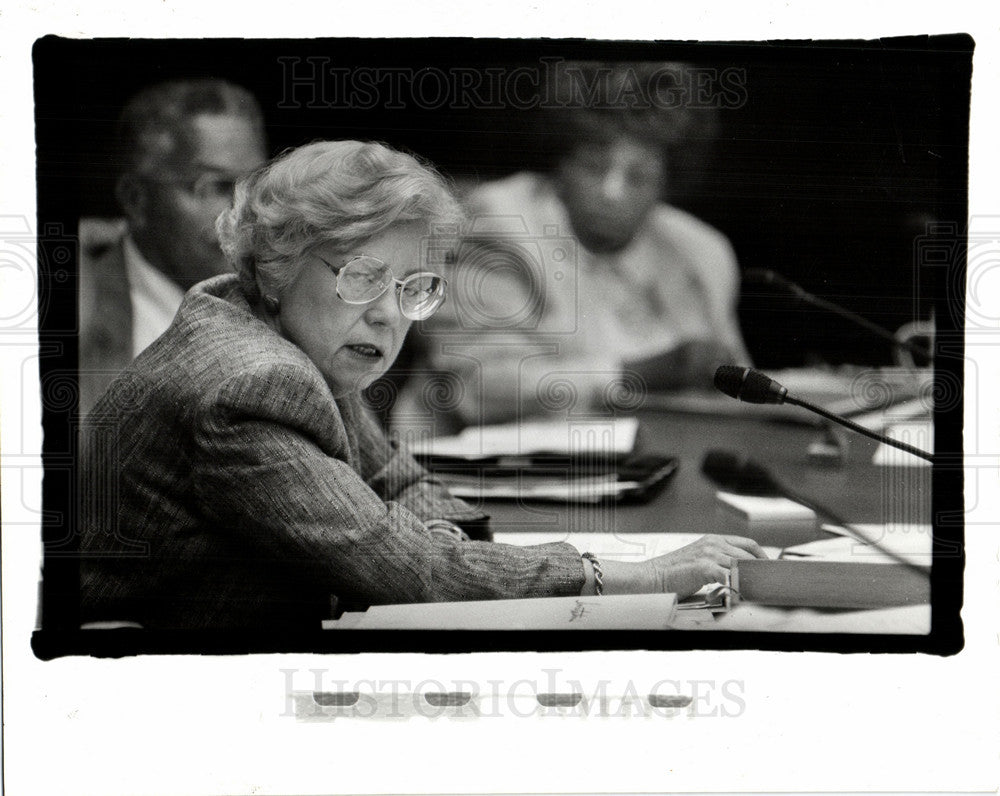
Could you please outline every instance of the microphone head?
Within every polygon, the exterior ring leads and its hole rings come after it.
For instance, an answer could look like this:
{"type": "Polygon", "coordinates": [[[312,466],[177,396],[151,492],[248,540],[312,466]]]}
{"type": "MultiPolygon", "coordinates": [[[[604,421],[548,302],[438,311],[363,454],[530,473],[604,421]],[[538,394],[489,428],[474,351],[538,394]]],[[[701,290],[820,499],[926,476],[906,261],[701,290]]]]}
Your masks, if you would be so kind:
{"type": "Polygon", "coordinates": [[[719,450],[711,450],[704,457],[701,469],[704,475],[723,490],[737,494],[768,496],[779,496],[783,494],[783,490],[770,473],[762,466],[746,458],[729,451],[719,450]]]}
{"type": "Polygon", "coordinates": [[[714,384],[717,389],[729,396],[750,403],[784,403],[787,390],[762,372],[750,368],[731,365],[723,365],[718,368],[714,377],[714,384]]]}
{"type": "Polygon", "coordinates": [[[755,283],[771,284],[776,282],[780,279],[774,270],[759,268],[752,268],[747,270],[743,274],[743,281],[755,283]]]}
{"type": "Polygon", "coordinates": [[[714,386],[723,393],[733,398],[738,398],[749,368],[732,365],[723,365],[717,368],[714,377],[714,386]]]}

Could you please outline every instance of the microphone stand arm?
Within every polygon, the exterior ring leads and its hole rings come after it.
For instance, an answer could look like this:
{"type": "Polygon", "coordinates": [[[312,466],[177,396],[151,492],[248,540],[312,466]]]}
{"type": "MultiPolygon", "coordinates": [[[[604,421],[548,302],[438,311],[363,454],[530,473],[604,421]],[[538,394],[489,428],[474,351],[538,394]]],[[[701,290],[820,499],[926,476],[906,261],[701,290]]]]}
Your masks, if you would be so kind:
{"type": "Polygon", "coordinates": [[[802,407],[819,415],[846,427],[858,433],[880,442],[884,443],[929,461],[934,462],[934,455],[902,442],[874,432],[848,419],[832,413],[819,406],[786,393],[783,402],[802,407]]]}
{"type": "Polygon", "coordinates": [[[766,283],[780,286],[802,301],[840,316],[848,320],[896,346],[903,348],[930,361],[934,358],[931,351],[924,347],[911,341],[898,339],[889,331],[866,318],[844,307],[815,295],[807,291],[797,284],[786,279],[773,271],[760,271],[754,270],[753,275],[756,279],[760,279],[766,283]]]}

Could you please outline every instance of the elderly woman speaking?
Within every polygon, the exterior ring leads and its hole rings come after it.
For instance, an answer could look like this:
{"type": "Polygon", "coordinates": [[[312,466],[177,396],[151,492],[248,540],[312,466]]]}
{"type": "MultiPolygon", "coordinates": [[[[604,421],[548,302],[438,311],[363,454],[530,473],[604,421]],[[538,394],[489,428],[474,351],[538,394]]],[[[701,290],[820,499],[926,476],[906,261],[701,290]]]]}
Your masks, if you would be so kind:
{"type": "Polygon", "coordinates": [[[82,619],[132,620],[150,628],[315,626],[335,608],[383,603],[534,597],[581,594],[665,591],[687,594],[722,578],[733,559],[764,555],[754,542],[736,537],[707,537],[674,553],[641,563],[592,562],[567,543],[522,547],[472,540],[461,530],[484,526],[485,517],[451,495],[411,458],[388,441],[362,405],[358,394],[393,363],[411,323],[431,316],[445,299],[447,281],[426,262],[428,237],[438,224],[460,221],[460,210],[441,177],[416,159],[380,144],[344,141],[311,143],[281,156],[237,184],[233,208],[218,218],[219,239],[236,272],[203,282],[189,292],[169,329],[114,381],[85,423],[85,483],[82,516],[82,619]]]}

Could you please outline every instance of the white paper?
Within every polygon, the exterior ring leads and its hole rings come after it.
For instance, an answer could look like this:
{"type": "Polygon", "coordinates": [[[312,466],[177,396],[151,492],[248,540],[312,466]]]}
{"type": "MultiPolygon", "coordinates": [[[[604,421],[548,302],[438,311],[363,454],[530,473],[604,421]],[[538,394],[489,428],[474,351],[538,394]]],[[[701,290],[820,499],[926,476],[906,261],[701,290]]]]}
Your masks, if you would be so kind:
{"type": "MultiPolygon", "coordinates": [[[[600,630],[604,629],[649,630],[666,630],[670,628],[676,607],[676,595],[662,594],[562,597],[375,606],[360,614],[346,614],[349,629],[435,629],[458,630],[600,630]]],[[[323,622],[324,629],[337,630],[341,620],[323,622]]]]}
{"type": "Polygon", "coordinates": [[[876,524],[852,524],[845,528],[834,525],[824,525],[822,530],[839,535],[835,538],[787,548],[785,553],[831,558],[835,560],[856,560],[865,561],[885,558],[902,561],[919,567],[930,567],[932,562],[933,533],[930,525],[914,524],[892,524],[884,525],[876,524]]]}
{"type": "MultiPolygon", "coordinates": [[[[897,423],[888,426],[885,430],[885,434],[890,438],[927,452],[933,452],[934,448],[933,424],[929,420],[921,422],[897,423]]],[[[876,465],[900,467],[930,467],[932,463],[925,459],[881,442],[874,455],[873,461],[876,465]]]]}
{"type": "Polygon", "coordinates": [[[473,458],[497,456],[527,456],[541,453],[566,454],[624,455],[633,451],[639,421],[633,417],[608,419],[586,420],[569,424],[563,421],[545,422],[527,422],[467,428],[456,436],[407,439],[405,444],[412,453],[418,454],[473,458]]]}
{"type": "Polygon", "coordinates": [[[803,523],[816,520],[816,513],[811,509],[786,497],[742,495],[719,491],[716,497],[726,510],[733,512],[755,524],[803,523]]]}
{"type": "Polygon", "coordinates": [[[619,481],[614,477],[601,477],[577,479],[569,478],[560,480],[542,479],[537,482],[531,478],[512,477],[485,481],[473,478],[456,478],[443,474],[438,474],[454,496],[476,502],[485,499],[512,499],[557,502],[562,503],[596,503],[607,498],[614,498],[626,491],[640,486],[637,482],[619,481]]]}

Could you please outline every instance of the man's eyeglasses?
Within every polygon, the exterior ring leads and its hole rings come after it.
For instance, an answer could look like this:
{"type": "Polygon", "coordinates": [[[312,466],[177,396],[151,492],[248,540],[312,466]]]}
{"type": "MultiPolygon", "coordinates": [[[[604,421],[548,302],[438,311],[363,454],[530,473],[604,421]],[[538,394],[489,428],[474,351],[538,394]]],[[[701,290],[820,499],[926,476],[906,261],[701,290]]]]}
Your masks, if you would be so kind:
{"type": "Polygon", "coordinates": [[[230,174],[215,172],[203,172],[199,174],[157,174],[151,178],[158,182],[179,186],[196,200],[204,202],[221,198],[232,200],[234,190],[238,177],[230,174]]]}
{"type": "Polygon", "coordinates": [[[401,280],[395,278],[389,265],[377,258],[365,255],[350,257],[338,268],[324,259],[318,258],[337,275],[337,294],[345,302],[351,304],[367,304],[381,297],[391,286],[395,285],[402,316],[415,321],[423,320],[433,315],[445,301],[447,281],[442,277],[430,272],[415,273],[401,280]]]}

